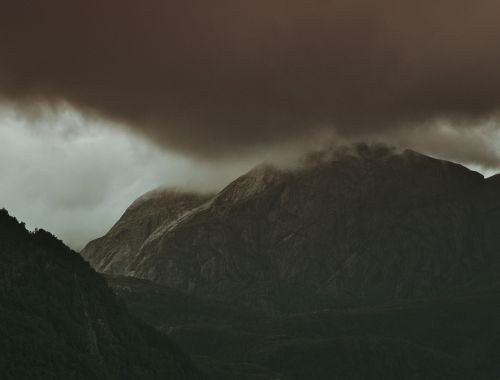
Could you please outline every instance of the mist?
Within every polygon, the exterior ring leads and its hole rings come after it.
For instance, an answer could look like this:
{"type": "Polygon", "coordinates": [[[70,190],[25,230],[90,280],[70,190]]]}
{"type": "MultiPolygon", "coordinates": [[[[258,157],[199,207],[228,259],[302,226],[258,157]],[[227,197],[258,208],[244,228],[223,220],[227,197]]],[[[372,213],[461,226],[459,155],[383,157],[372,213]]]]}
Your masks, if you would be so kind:
{"type": "Polygon", "coordinates": [[[11,214],[26,222],[30,229],[43,228],[52,232],[75,250],[80,250],[89,241],[105,233],[133,201],[145,192],[161,186],[200,191],[216,191],[243,171],[249,168],[254,162],[234,162],[230,164],[207,164],[178,155],[165,152],[149,142],[108,123],[88,119],[70,107],[60,107],[56,110],[39,110],[37,119],[26,117],[10,108],[2,107],[0,113],[0,206],[8,209],[11,214]]]}

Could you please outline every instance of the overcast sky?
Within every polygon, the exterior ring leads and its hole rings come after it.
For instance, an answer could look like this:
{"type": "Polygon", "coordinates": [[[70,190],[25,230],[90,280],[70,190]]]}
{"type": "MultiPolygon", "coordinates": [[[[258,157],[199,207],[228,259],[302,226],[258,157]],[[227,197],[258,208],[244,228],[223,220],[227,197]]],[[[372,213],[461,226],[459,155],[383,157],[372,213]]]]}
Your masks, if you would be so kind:
{"type": "MultiPolygon", "coordinates": [[[[29,228],[44,228],[55,234],[73,248],[79,250],[89,241],[104,234],[135,199],[143,193],[160,186],[170,186],[199,191],[216,191],[262,160],[282,160],[297,154],[297,146],[284,146],[235,159],[214,162],[191,158],[187,155],[175,154],[118,125],[98,119],[84,116],[74,109],[65,105],[51,110],[45,109],[26,115],[4,104],[0,110],[0,207],[4,207],[19,219],[26,222],[29,228]]],[[[440,157],[454,160],[469,157],[479,162],[484,160],[483,156],[499,150],[490,144],[499,142],[497,129],[488,124],[467,134],[444,124],[433,128],[431,134],[415,136],[407,133],[391,141],[440,157]],[[448,145],[441,153],[443,143],[448,145]]],[[[488,175],[496,173],[496,166],[485,167],[462,160],[467,165],[488,175]]],[[[312,141],[308,147],[298,143],[304,149],[320,147],[321,143],[312,141]]]]}
{"type": "Polygon", "coordinates": [[[44,228],[55,234],[76,250],[80,249],[89,241],[105,233],[132,202],[143,193],[160,186],[169,186],[202,191],[215,191],[254,164],[251,160],[240,162],[208,164],[162,150],[144,139],[103,121],[87,120],[73,109],[65,107],[57,111],[38,115],[39,119],[27,118],[5,106],[0,108],[0,206],[8,209],[10,213],[26,223],[29,228],[44,228]]]}
{"type": "Polygon", "coordinates": [[[386,142],[466,164],[489,175],[500,168],[499,130],[500,80],[500,2],[496,0],[378,0],[215,0],[110,0],[104,1],[68,0],[18,1],[3,3],[0,22],[0,202],[30,226],[48,228],[77,250],[89,239],[103,233],[136,196],[161,184],[215,190],[263,158],[287,160],[291,155],[321,144],[364,140],[386,142]]]}

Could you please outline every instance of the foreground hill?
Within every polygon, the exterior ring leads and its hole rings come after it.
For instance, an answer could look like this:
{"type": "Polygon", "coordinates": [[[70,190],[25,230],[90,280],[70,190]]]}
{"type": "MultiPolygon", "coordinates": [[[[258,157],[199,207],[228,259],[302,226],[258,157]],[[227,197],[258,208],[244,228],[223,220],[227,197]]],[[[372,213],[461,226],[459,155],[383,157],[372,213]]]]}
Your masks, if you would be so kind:
{"type": "Polygon", "coordinates": [[[483,277],[481,282],[450,294],[424,299],[354,307],[346,307],[339,305],[311,312],[274,316],[193,295],[142,280],[120,277],[108,277],[109,283],[134,314],[168,334],[215,380],[303,380],[358,379],[362,380],[411,379],[417,380],[479,379],[491,380],[500,378],[500,364],[497,359],[500,354],[500,278],[497,268],[492,268],[491,276],[483,277]]]}
{"type": "Polygon", "coordinates": [[[4,210],[0,210],[0,344],[2,351],[0,358],[0,378],[16,380],[27,379],[117,379],[166,379],[191,380],[204,378],[187,357],[169,339],[129,315],[125,308],[115,297],[102,278],[79,256],[50,234],[42,230],[30,233],[4,210]]]}
{"type": "MultiPolygon", "coordinates": [[[[81,252],[95,267],[104,272],[147,279],[170,287],[268,309],[271,312],[315,308],[319,299],[352,300],[362,303],[433,295],[474,280],[478,273],[496,264],[500,256],[500,245],[498,196],[500,188],[498,179],[486,180],[479,174],[454,163],[438,160],[410,151],[398,153],[386,148],[361,145],[345,151],[324,152],[308,157],[293,171],[262,165],[237,179],[210,200],[175,218],[169,217],[148,235],[132,233],[123,237],[120,243],[102,244],[102,240],[93,241],[81,252]],[[116,270],[107,263],[121,261],[123,256],[127,256],[127,265],[116,270]],[[121,248],[124,244],[136,247],[132,250],[121,248]]],[[[166,200],[173,208],[177,203],[166,200]]],[[[130,223],[144,223],[138,219],[130,223]]]]}

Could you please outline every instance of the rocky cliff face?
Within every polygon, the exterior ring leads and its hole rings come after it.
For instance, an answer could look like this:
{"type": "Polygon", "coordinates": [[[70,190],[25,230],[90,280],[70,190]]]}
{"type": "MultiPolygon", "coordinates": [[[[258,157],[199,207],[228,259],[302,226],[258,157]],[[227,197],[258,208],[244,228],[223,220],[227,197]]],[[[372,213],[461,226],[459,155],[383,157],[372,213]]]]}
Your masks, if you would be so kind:
{"type": "Polygon", "coordinates": [[[167,225],[183,216],[187,212],[208,200],[210,196],[182,192],[166,189],[159,189],[147,193],[135,201],[106,235],[88,244],[81,253],[84,258],[89,261],[94,268],[101,272],[120,274],[124,271],[140,250],[143,243],[156,229],[163,225],[167,225]]]}
{"type": "MultiPolygon", "coordinates": [[[[485,180],[481,175],[456,164],[438,160],[410,151],[399,153],[383,148],[372,148],[361,145],[343,152],[324,152],[307,158],[298,168],[287,170],[264,165],[258,167],[236,180],[209,201],[176,219],[169,219],[146,238],[142,232],[136,239],[141,241],[140,248],[130,251],[117,244],[103,245],[101,239],[90,243],[83,253],[97,269],[147,279],[172,287],[226,297],[230,295],[257,297],[283,289],[309,289],[312,293],[340,297],[380,299],[413,297],[431,294],[472,280],[478,272],[497,262],[500,254],[499,209],[500,181],[496,178],[485,180]],[[115,270],[108,266],[109,252],[126,257],[126,264],[115,270]]],[[[131,226],[137,222],[130,219],[131,226]]]]}
{"type": "Polygon", "coordinates": [[[45,231],[29,232],[4,210],[0,211],[0,345],[5,348],[0,359],[1,379],[121,379],[163,379],[196,380],[204,378],[188,358],[166,337],[131,317],[100,276],[76,253],[45,231]]]}

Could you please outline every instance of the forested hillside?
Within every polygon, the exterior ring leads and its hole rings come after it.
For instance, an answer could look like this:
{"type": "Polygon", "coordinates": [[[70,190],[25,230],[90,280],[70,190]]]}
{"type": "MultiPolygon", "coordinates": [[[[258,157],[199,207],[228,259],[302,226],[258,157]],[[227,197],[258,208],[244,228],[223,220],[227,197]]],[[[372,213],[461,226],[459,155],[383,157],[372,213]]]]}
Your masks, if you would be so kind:
{"type": "Polygon", "coordinates": [[[76,253],[72,251],[48,232],[41,230],[31,233],[4,210],[0,210],[0,346],[2,350],[0,357],[0,378],[7,380],[38,379],[107,379],[166,379],[191,380],[204,378],[191,361],[178,347],[167,338],[129,315],[126,309],[115,297],[102,278],[76,253]]]}

